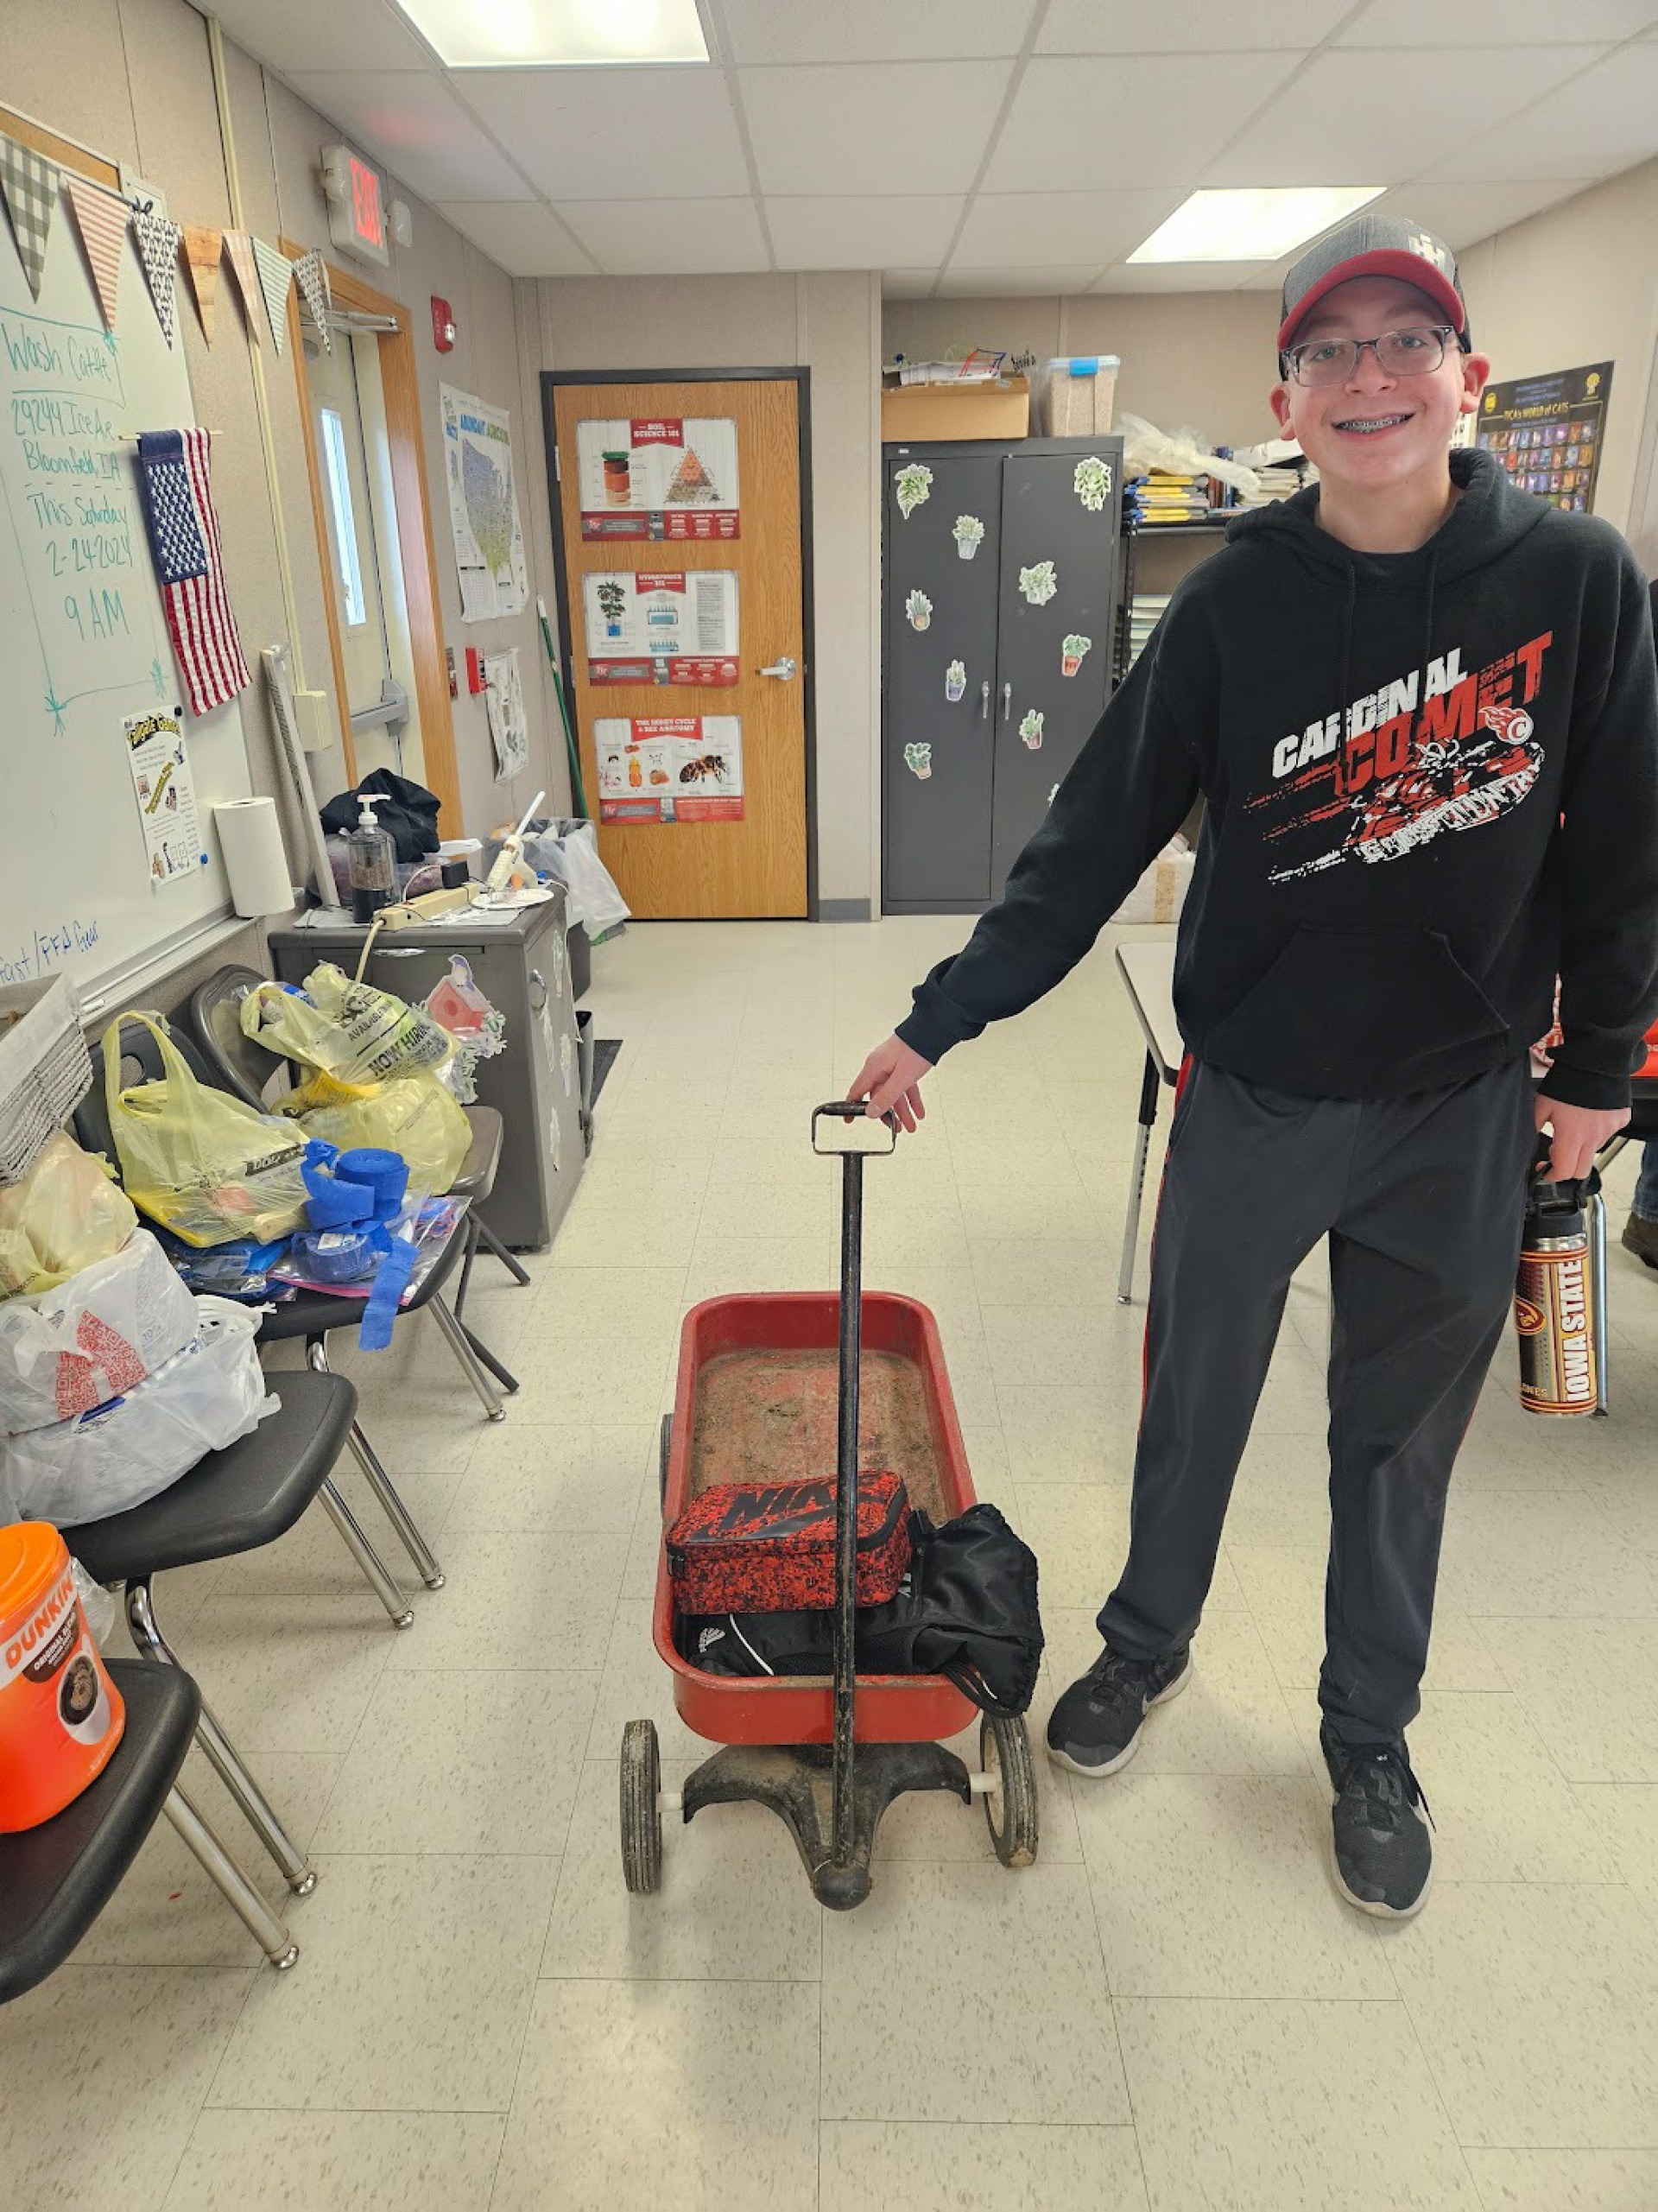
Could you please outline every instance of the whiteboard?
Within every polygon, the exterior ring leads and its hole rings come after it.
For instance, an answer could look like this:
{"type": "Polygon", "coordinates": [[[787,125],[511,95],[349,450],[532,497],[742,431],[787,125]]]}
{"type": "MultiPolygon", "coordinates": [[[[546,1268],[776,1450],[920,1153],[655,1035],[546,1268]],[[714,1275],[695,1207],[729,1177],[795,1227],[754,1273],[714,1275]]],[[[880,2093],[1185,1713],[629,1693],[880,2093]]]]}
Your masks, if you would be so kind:
{"type": "Polygon", "coordinates": [[[85,997],[176,947],[180,959],[231,905],[210,808],[251,789],[238,700],[183,724],[207,860],[187,877],[154,884],[123,730],[123,717],[185,700],[143,526],[134,447],[120,432],[185,428],[196,422],[179,323],[194,310],[180,269],[173,349],[162,336],[130,231],[125,244],[115,333],[106,332],[66,196],[60,189],[39,301],[32,300],[9,224],[0,221],[0,984],[69,973],[85,997]]]}

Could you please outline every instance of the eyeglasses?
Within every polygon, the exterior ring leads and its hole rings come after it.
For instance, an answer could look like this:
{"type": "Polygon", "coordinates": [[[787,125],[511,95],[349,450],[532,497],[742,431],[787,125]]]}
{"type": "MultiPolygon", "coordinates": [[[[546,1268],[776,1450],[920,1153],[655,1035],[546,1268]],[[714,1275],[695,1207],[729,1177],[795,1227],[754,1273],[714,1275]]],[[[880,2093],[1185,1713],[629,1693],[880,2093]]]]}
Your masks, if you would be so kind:
{"type": "Polygon", "coordinates": [[[1365,350],[1372,352],[1383,372],[1392,377],[1407,377],[1432,372],[1440,366],[1455,329],[1451,326],[1409,327],[1389,332],[1372,339],[1323,339],[1289,348],[1283,358],[1287,375],[1303,386],[1330,387],[1344,384],[1354,374],[1365,350]]]}

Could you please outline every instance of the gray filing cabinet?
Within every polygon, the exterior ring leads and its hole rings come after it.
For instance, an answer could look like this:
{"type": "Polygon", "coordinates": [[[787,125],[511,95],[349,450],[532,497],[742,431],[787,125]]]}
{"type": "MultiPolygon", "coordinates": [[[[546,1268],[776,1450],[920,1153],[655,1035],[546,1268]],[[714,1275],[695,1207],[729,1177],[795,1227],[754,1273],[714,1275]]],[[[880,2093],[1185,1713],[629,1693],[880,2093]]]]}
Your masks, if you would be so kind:
{"type": "MultiPolygon", "coordinates": [[[[579,1050],[566,936],[566,893],[560,885],[549,900],[499,923],[481,924],[462,913],[448,923],[379,934],[370,958],[366,979],[408,1001],[420,1002],[448,973],[452,955],[465,955],[477,985],[506,1019],[506,1049],[477,1066],[477,1100],[501,1112],[504,1125],[503,1153],[491,1195],[479,1212],[501,1240],[516,1249],[539,1249],[549,1245],[574,1194],[585,1159],[579,1050]]],[[[290,929],[271,932],[269,947],[275,977],[298,985],[320,960],[332,960],[354,974],[367,931],[348,924],[336,929],[290,929]]]]}
{"type": "Polygon", "coordinates": [[[1116,632],[1123,440],[1104,437],[897,445],[883,447],[883,904],[887,912],[978,911],[1000,897],[1009,869],[1046,814],[1050,795],[1098,721],[1109,691],[1116,632]],[[1077,491],[1076,465],[1091,455],[1106,464],[1111,484],[1101,504],[1091,508],[1077,491]],[[926,499],[904,515],[898,496],[899,472],[914,463],[932,472],[926,499]],[[1038,604],[1021,588],[1021,574],[1052,561],[1055,589],[1038,604]],[[984,532],[971,558],[962,558],[954,527],[961,516],[978,517],[984,532]],[[959,699],[950,700],[946,683],[951,663],[959,661],[965,675],[959,699]],[[1074,667],[1062,650],[1068,636],[1091,641],[1074,667]],[[919,629],[910,610],[915,593],[929,603],[919,629]]]}

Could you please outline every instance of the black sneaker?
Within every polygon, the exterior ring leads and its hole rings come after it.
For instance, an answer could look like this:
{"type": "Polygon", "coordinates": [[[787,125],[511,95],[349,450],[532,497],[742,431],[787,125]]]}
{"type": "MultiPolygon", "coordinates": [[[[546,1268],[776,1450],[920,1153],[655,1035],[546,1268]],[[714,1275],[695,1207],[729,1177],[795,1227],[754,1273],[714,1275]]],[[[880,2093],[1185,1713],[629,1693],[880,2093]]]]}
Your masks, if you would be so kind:
{"type": "Polygon", "coordinates": [[[1402,1746],[1388,1743],[1351,1746],[1334,1737],[1326,1725],[1320,1728],[1320,1743],[1334,1795],[1332,1818],[1333,1857],[1337,1885],[1349,1902],[1359,1910],[1381,1917],[1408,1918],[1425,1903],[1432,1871],[1431,1814],[1402,1746]]]}
{"type": "Polygon", "coordinates": [[[1136,1752],[1144,1716],[1150,1708],[1177,1695],[1191,1675],[1190,1649],[1146,1664],[1105,1647],[1086,1673],[1065,1691],[1054,1708],[1046,1733],[1049,1755],[1054,1762],[1091,1778],[1108,1775],[1124,1766],[1136,1752]]]}
{"type": "Polygon", "coordinates": [[[1658,1270],[1658,1221],[1636,1214],[1632,1211],[1623,1231],[1621,1241],[1624,1248],[1643,1261],[1649,1266],[1658,1270]]]}

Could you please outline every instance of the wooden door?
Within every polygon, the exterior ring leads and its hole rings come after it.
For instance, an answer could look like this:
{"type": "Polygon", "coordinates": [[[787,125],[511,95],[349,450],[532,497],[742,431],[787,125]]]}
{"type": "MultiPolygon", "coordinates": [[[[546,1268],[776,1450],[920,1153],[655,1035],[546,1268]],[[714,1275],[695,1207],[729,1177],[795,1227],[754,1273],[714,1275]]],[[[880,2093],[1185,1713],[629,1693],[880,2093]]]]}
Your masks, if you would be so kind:
{"type": "Polygon", "coordinates": [[[792,377],[567,384],[550,377],[555,505],[561,543],[565,623],[588,810],[598,819],[600,854],[639,919],[806,917],[808,896],[807,716],[800,388],[792,377]],[[719,579],[734,578],[735,640],[724,621],[733,588],[719,579]],[[598,579],[616,581],[601,601],[598,579]]]}

